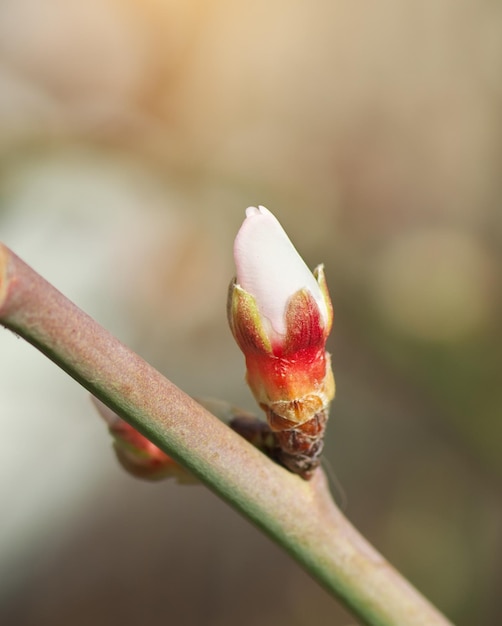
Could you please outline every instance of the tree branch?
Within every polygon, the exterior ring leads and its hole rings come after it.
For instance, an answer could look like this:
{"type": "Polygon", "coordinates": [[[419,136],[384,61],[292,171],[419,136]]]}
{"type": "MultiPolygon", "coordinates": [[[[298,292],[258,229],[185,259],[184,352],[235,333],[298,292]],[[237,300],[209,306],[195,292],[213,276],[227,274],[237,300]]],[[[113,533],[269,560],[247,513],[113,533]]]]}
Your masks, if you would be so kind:
{"type": "Polygon", "coordinates": [[[330,592],[337,597],[366,624],[377,626],[446,626],[449,622],[383,559],[381,555],[356,531],[332,501],[324,474],[320,469],[309,483],[271,461],[174,385],[90,318],[4,246],[0,243],[0,323],[29,341],[93,394],[163,450],[187,468],[216,493],[281,545],[330,592]]]}

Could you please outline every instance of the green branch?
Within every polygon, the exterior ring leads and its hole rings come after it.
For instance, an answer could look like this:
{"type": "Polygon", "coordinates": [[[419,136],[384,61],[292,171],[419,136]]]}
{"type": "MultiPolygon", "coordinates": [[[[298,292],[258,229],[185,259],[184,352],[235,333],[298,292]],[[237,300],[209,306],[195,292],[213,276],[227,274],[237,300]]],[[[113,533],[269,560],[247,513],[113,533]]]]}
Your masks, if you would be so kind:
{"type": "Polygon", "coordinates": [[[0,323],[25,338],[125,420],[189,470],[216,493],[281,545],[333,595],[343,602],[364,623],[377,626],[446,626],[449,622],[383,559],[381,555],[354,529],[333,503],[324,474],[319,469],[311,481],[307,482],[275,464],[183,392],[79,309],[4,246],[0,243],[0,323]]]}

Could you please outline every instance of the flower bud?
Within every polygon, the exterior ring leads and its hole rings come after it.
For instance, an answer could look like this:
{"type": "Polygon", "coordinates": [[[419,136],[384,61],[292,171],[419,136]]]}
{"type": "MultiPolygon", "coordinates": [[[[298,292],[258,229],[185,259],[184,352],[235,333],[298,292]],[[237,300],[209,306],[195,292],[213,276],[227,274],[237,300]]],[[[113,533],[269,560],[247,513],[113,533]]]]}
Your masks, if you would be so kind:
{"type": "Polygon", "coordinates": [[[172,477],[181,483],[192,483],[197,481],[192,475],[169,456],[96,398],[91,397],[96,409],[107,424],[114,440],[113,444],[115,453],[120,464],[128,473],[136,477],[151,481],[155,481],[172,477]]]}
{"type": "Polygon", "coordinates": [[[324,349],[332,325],[333,311],[322,264],[312,273],[294,247],[276,218],[265,207],[247,208],[246,218],[235,239],[234,252],[237,276],[230,285],[228,303],[228,318],[233,335],[245,356],[247,371],[246,379],[257,401],[266,412],[272,430],[279,431],[291,430],[309,422],[321,413],[326,414],[335,389],[329,354],[324,349]]]}

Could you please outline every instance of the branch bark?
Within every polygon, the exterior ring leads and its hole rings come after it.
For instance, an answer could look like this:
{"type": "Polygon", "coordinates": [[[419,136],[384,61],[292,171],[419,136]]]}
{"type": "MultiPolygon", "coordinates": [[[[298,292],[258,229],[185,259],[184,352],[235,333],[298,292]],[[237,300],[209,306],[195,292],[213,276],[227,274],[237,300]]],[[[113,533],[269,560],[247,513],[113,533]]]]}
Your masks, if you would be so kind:
{"type": "Polygon", "coordinates": [[[84,387],[167,453],[186,467],[211,489],[283,547],[333,595],[342,601],[363,623],[375,626],[445,626],[451,623],[408,583],[354,528],[333,503],[324,474],[320,469],[309,483],[275,464],[183,392],[79,309],[7,248],[0,243],[0,323],[17,333],[44,353],[84,387]]]}

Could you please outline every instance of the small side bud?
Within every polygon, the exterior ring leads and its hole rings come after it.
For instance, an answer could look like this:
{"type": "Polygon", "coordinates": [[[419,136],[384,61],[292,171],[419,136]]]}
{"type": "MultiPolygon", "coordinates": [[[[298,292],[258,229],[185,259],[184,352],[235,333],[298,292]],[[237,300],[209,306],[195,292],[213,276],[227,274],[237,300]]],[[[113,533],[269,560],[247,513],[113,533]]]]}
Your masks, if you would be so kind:
{"type": "Polygon", "coordinates": [[[121,418],[109,408],[96,398],[91,396],[92,401],[99,414],[105,421],[114,440],[113,445],[118,461],[127,472],[135,477],[150,481],[157,481],[167,478],[173,478],[183,484],[191,484],[197,482],[196,478],[164,452],[121,418]]]}

